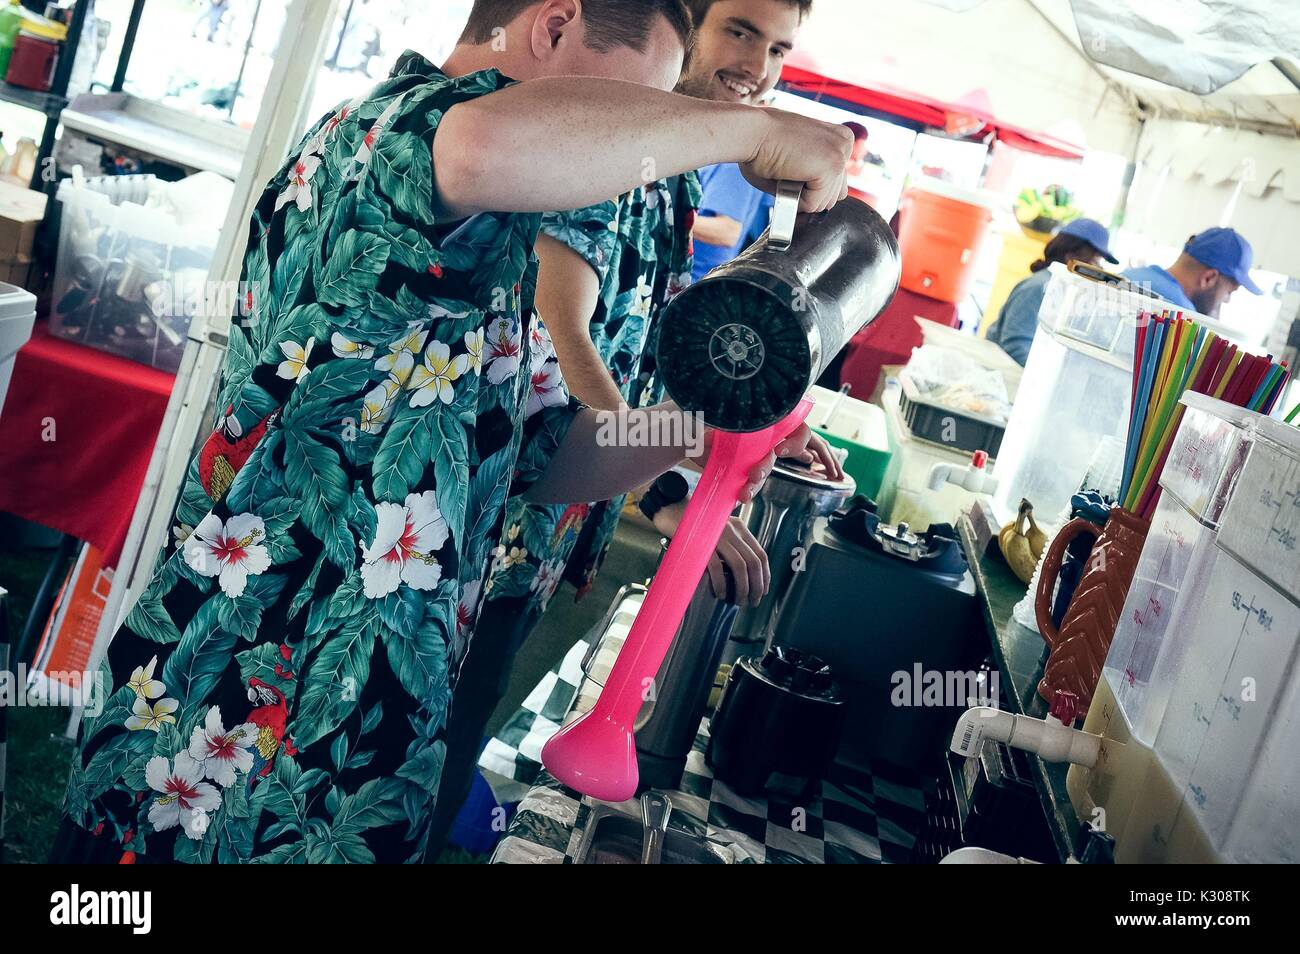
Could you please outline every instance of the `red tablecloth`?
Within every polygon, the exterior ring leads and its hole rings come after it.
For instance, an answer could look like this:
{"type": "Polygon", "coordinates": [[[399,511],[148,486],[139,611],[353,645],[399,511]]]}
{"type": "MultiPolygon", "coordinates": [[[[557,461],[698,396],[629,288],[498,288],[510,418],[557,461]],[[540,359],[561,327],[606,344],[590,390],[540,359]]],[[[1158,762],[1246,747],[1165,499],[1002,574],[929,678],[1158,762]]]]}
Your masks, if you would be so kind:
{"type": "Polygon", "coordinates": [[[85,540],[105,552],[105,564],[114,566],[121,551],[175,379],[171,374],[49,335],[43,322],[37,322],[31,341],[19,351],[0,421],[0,509],[85,540]]]}
{"type": "Polygon", "coordinates": [[[892,302],[877,319],[854,336],[847,347],[840,374],[842,384],[852,384],[852,394],[866,401],[874,392],[883,366],[906,364],[914,348],[922,344],[924,334],[914,318],[922,317],[950,327],[959,326],[957,305],[921,296],[900,287],[892,302]]]}

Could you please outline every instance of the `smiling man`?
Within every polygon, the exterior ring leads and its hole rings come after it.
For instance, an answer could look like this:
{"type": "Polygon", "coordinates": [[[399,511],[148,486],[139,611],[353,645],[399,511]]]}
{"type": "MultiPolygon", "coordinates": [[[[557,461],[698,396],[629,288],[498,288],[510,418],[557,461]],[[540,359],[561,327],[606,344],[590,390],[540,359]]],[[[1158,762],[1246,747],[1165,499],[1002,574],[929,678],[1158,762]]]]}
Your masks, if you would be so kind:
{"type": "MultiPolygon", "coordinates": [[[[758,105],[779,82],[786,55],[792,52],[798,29],[811,10],[813,0],[689,0],[696,30],[692,50],[678,90],[694,97],[750,105],[758,105]]],[[[764,227],[761,219],[770,207],[762,192],[749,183],[735,164],[718,164],[699,171],[703,197],[693,232],[696,242],[693,276],[696,280],[735,257],[764,227]]]]}

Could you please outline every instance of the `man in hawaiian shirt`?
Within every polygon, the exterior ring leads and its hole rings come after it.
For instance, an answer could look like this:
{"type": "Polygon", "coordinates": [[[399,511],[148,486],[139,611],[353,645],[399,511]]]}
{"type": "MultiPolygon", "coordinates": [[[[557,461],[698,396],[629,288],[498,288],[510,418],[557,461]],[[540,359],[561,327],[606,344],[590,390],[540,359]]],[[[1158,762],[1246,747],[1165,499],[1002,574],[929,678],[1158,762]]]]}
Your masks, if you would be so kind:
{"type": "MultiPolygon", "coordinates": [[[[676,0],[477,0],[466,36],[442,69],[409,52],[370,95],[339,106],[311,129],[253,207],[243,272],[250,296],[232,328],[220,389],[222,420],[193,463],[178,506],[176,539],[107,650],[99,715],[83,723],[52,860],[132,862],[398,862],[423,860],[443,762],[455,636],[467,587],[485,578],[509,496],[543,503],[612,498],[680,461],[685,449],[601,446],[595,412],[570,403],[527,416],[535,262],[531,254],[543,211],[587,206],[636,186],[646,154],[672,175],[708,162],[745,160],[760,184],[783,178],[805,181],[808,210],[828,208],[847,194],[842,169],[850,144],[831,126],[798,117],[755,114],[667,94],[680,71],[689,22],[676,0]]],[[[810,433],[803,427],[777,450],[799,454],[810,433]]],[[[773,461],[755,467],[742,497],[754,494],[773,461]]]]}
{"type": "MultiPolygon", "coordinates": [[[[692,229],[700,199],[699,177],[693,172],[640,186],[617,200],[570,212],[546,214],[536,247],[540,264],[536,300],[539,325],[532,362],[533,410],[574,397],[590,407],[607,410],[656,404],[662,397],[649,351],[661,308],[691,280],[692,229]]],[[[488,720],[506,691],[514,658],[542,617],[562,578],[573,579],[581,595],[589,588],[611,545],[627,497],[622,494],[608,501],[550,506],[526,504],[520,497],[508,502],[504,535],[486,587],[473,637],[458,671],[448,729],[448,747],[430,844],[433,852],[450,827],[472,784],[475,760],[488,720]]],[[[678,90],[705,100],[758,104],[778,83],[783,62],[812,0],[698,0],[690,5],[700,26],[678,90]]],[[[729,595],[742,605],[755,605],[765,594],[770,577],[765,552],[742,520],[731,518],[708,571],[721,598],[729,595]]],[[[663,508],[655,517],[656,528],[672,537],[686,509],[683,502],[663,508]]],[[[815,454],[832,476],[841,476],[840,464],[820,438],[814,438],[815,454]]]]}

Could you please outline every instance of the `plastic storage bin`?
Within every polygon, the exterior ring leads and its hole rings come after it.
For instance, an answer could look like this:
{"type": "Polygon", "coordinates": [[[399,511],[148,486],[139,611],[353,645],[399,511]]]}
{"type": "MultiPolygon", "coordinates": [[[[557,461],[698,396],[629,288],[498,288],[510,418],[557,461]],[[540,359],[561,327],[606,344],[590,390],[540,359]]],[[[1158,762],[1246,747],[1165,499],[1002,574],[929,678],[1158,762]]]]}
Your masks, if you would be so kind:
{"type": "Polygon", "coordinates": [[[174,373],[179,364],[188,327],[195,311],[202,306],[204,288],[219,232],[182,223],[164,206],[168,185],[150,176],[124,176],[69,180],[61,184],[56,197],[62,204],[58,257],[53,289],[50,329],[54,334],[174,373]]]}
{"type": "Polygon", "coordinates": [[[34,295],[14,285],[0,282],[0,413],[3,409],[4,401],[12,374],[17,352],[29,340],[34,325],[36,300],[34,295]]]}
{"type": "Polygon", "coordinates": [[[1101,821],[1116,840],[1116,860],[1146,862],[1294,862],[1300,859],[1300,767],[1294,757],[1296,729],[1300,721],[1300,551],[1295,544],[1300,525],[1300,432],[1261,416],[1198,395],[1184,400],[1189,405],[1161,479],[1165,490],[1084,728],[1103,737],[1102,753],[1094,768],[1071,767],[1066,782],[1080,820],[1101,821]]]}
{"type": "Polygon", "coordinates": [[[0,7],[0,77],[6,76],[20,31],[26,31],[32,35],[50,40],[57,44],[65,40],[67,33],[67,26],[41,16],[22,7],[17,0],[11,0],[5,5],[0,7]]]}
{"type": "Polygon", "coordinates": [[[899,241],[902,264],[901,286],[913,292],[946,302],[959,303],[966,297],[973,281],[980,248],[988,233],[992,218],[992,201],[982,193],[960,188],[938,179],[925,178],[916,182],[904,193],[900,206],[900,226],[899,241]]]}
{"type": "MultiPolygon", "coordinates": [[[[1039,314],[1039,324],[999,453],[998,491],[994,498],[996,514],[1005,521],[1013,518],[1022,497],[1031,501],[1037,514],[1058,514],[1080,486],[1098,445],[1106,438],[1125,439],[1129,417],[1135,332],[1138,314],[1170,308],[1167,303],[1081,277],[1054,263],[1039,314]]],[[[1219,334],[1237,341],[1238,335],[1216,321],[1197,315],[1197,321],[1219,334]]]]}
{"type": "Polygon", "coordinates": [[[1005,430],[1005,423],[970,412],[959,411],[928,400],[919,392],[904,368],[898,379],[901,389],[899,397],[900,411],[913,436],[929,441],[969,452],[984,450],[993,458],[998,454],[1005,430]]]}
{"type": "Polygon", "coordinates": [[[809,418],[810,425],[833,446],[845,450],[848,455],[843,464],[846,473],[854,480],[858,493],[877,500],[891,456],[884,410],[878,406],[848,397],[815,385],[810,392],[816,406],[809,418]]]}
{"type": "Polygon", "coordinates": [[[50,90],[60,51],[60,42],[31,32],[25,26],[16,37],[5,75],[5,79],[10,85],[43,92],[50,90]]]}

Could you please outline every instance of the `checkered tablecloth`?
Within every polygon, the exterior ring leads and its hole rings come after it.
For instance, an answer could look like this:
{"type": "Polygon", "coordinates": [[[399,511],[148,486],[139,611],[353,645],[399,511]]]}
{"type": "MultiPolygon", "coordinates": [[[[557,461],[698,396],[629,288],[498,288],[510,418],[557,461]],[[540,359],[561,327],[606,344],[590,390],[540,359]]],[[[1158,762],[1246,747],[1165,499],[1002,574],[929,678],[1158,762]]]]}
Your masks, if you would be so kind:
{"type": "MultiPolygon", "coordinates": [[[[835,766],[810,805],[797,805],[770,798],[746,798],[713,777],[703,758],[708,741],[708,720],[704,720],[679,789],[667,793],[673,805],[671,828],[703,836],[724,850],[734,863],[903,863],[909,859],[915,838],[925,818],[923,782],[905,770],[876,765],[870,774],[835,766]]],[[[594,807],[603,803],[569,790],[542,770],[491,858],[494,863],[572,863],[581,845],[586,823],[594,807]]],[[[616,806],[620,811],[639,819],[639,803],[633,800],[616,806]]]]}
{"type": "MultiPolygon", "coordinates": [[[[707,717],[702,723],[678,790],[666,792],[673,804],[671,827],[705,837],[739,863],[906,863],[925,818],[925,790],[935,782],[898,767],[877,763],[868,772],[835,764],[821,785],[820,794],[805,806],[776,799],[744,797],[716,778],[704,761],[709,738],[707,717]]],[[[488,744],[479,763],[489,781],[523,783],[530,786],[492,859],[494,863],[571,863],[577,855],[592,808],[604,804],[567,788],[546,773],[539,761],[542,746],[565,720],[591,708],[639,608],[640,594],[634,594],[616,609],[584,680],[581,664],[592,642],[581,640],[535,689],[500,734],[488,744]]],[[[639,819],[639,803],[634,800],[613,807],[639,819]]]]}

